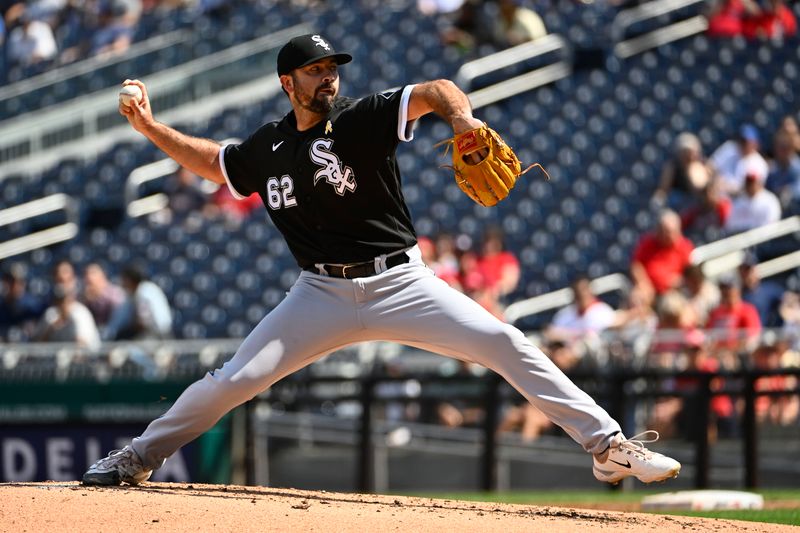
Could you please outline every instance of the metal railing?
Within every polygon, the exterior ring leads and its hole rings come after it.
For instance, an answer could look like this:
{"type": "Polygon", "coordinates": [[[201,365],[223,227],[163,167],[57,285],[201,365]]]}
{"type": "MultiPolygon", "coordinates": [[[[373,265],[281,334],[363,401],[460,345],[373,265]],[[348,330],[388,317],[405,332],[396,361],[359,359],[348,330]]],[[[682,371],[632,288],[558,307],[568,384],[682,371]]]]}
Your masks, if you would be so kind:
{"type": "MultiPolygon", "coordinates": [[[[208,106],[212,95],[258,82],[262,92],[255,95],[263,98],[272,94],[277,83],[273,76],[277,49],[291,36],[309,31],[308,24],[300,24],[189,62],[162,72],[152,74],[146,79],[154,108],[163,114],[171,110],[188,109],[188,117],[205,115],[200,109],[208,106]],[[268,75],[274,83],[264,82],[268,75]]],[[[59,154],[60,149],[69,145],[77,155],[86,155],[87,139],[94,139],[102,145],[111,130],[122,130],[126,139],[135,135],[118,115],[118,88],[113,87],[76,98],[53,109],[46,109],[10,119],[0,124],[0,165],[6,167],[20,159],[38,159],[38,154],[59,154]]],[[[217,112],[235,100],[214,102],[213,110],[217,112]]],[[[248,93],[259,90],[249,86],[248,93]]]]}
{"type": "Polygon", "coordinates": [[[4,209],[0,211],[0,227],[24,220],[33,218],[56,211],[65,211],[66,222],[0,243],[0,260],[32,250],[72,239],[78,234],[79,229],[78,222],[77,203],[71,196],[59,193],[4,209]]]}
{"type": "MultiPolygon", "coordinates": [[[[140,166],[133,170],[129,175],[125,184],[125,202],[127,215],[132,218],[143,216],[160,210],[167,207],[169,200],[166,194],[160,192],[143,197],[139,197],[139,189],[143,184],[166,177],[178,171],[180,165],[170,158],[166,158],[158,161],[140,166]]],[[[220,141],[222,145],[241,142],[239,138],[230,138],[220,141]]],[[[217,186],[207,181],[203,181],[202,187],[210,186],[209,192],[216,190],[217,186]]]]}
{"type": "Polygon", "coordinates": [[[572,50],[567,40],[556,34],[551,34],[466,63],[459,70],[455,78],[457,83],[468,91],[475,80],[482,76],[552,53],[558,53],[560,57],[548,64],[483,88],[467,93],[474,108],[479,108],[569,76],[572,71],[572,50]]]}
{"type": "Polygon", "coordinates": [[[96,57],[83,60],[64,66],[51,69],[45,72],[0,88],[0,107],[11,98],[63,83],[74,78],[118,65],[148,54],[184,43],[191,37],[191,32],[187,30],[176,30],[162,35],[158,35],[144,41],[132,44],[124,54],[110,57],[96,57]]]}
{"type": "MultiPolygon", "coordinates": [[[[483,377],[404,376],[400,377],[372,376],[359,379],[311,378],[303,379],[303,389],[297,389],[296,384],[285,384],[292,388],[292,409],[304,410],[305,406],[319,404],[322,400],[311,392],[316,384],[334,384],[355,392],[325,397],[325,401],[359,402],[361,414],[355,430],[351,429],[345,443],[356,446],[357,460],[356,489],[366,493],[376,491],[376,462],[377,436],[388,427],[374,419],[375,408],[390,402],[396,403],[444,400],[427,390],[440,390],[443,385],[471,385],[474,393],[461,393],[459,399],[482,406],[484,417],[479,429],[479,489],[487,491],[498,490],[499,444],[497,430],[499,424],[498,415],[510,392],[497,374],[491,373],[483,377]],[[381,385],[414,380],[423,391],[422,395],[382,397],[376,392],[381,385]]],[[[700,372],[645,370],[636,371],[616,369],[602,375],[603,389],[593,391],[596,400],[608,405],[609,415],[622,422],[631,408],[641,401],[654,401],[664,398],[680,398],[693,401],[696,417],[694,424],[699,428],[706,428],[710,422],[710,406],[712,398],[722,395],[743,398],[744,406],[741,422],[743,428],[741,462],[744,466],[743,485],[751,490],[759,487],[759,428],[755,405],[758,397],[800,396],[800,385],[769,391],[758,390],[757,384],[760,379],[776,376],[800,377],[800,368],[776,370],[745,370],[734,372],[700,372]],[[670,390],[663,385],[679,378],[693,381],[695,389],[683,391],[670,390]],[[715,390],[713,383],[725,379],[726,387],[715,390]]],[[[712,485],[709,473],[711,469],[709,432],[705,430],[692,431],[690,456],[679,458],[690,465],[694,475],[692,485],[699,490],[712,485]]],[[[279,383],[271,390],[276,396],[254,400],[247,404],[251,423],[267,422],[263,415],[257,416],[260,405],[266,406],[280,395],[283,384],[279,383]]],[[[251,458],[249,463],[262,465],[250,471],[249,483],[264,482],[268,465],[264,465],[265,457],[259,457],[258,461],[251,458]]],[[[599,378],[595,374],[571,373],[570,377],[578,384],[599,378]]],[[[251,450],[268,451],[268,445],[260,440],[249,446],[251,450]]],[[[250,434],[260,439],[270,438],[269,433],[255,429],[250,434]]],[[[379,486],[385,490],[387,483],[383,480],[379,486]]],[[[291,436],[291,431],[283,433],[284,437],[291,436]]],[[[637,429],[628,427],[629,434],[637,429]]]]}
{"type": "MultiPolygon", "coordinates": [[[[506,308],[504,316],[508,322],[513,323],[524,317],[563,307],[573,302],[573,293],[571,288],[563,288],[548,293],[513,303],[506,308]]],[[[627,290],[630,286],[630,281],[625,275],[618,273],[605,276],[593,280],[589,283],[593,293],[598,295],[619,290],[627,290]]]]}
{"type": "MultiPolygon", "coordinates": [[[[776,222],[697,247],[692,253],[690,261],[694,264],[702,264],[704,273],[711,278],[736,268],[742,261],[745,250],[759,244],[800,231],[800,216],[793,216],[776,222]]],[[[572,302],[572,292],[570,288],[564,288],[509,304],[505,312],[505,317],[511,324],[522,318],[566,306],[572,302]]],[[[800,250],[756,265],[756,270],[761,278],[770,277],[800,267],[800,250]]],[[[627,290],[630,286],[630,282],[625,274],[615,273],[591,281],[591,287],[594,293],[598,295],[619,290],[627,290]]]]}
{"type": "Polygon", "coordinates": [[[699,264],[722,257],[728,254],[739,251],[770,240],[800,231],[800,216],[793,216],[775,222],[721,239],[696,248],[691,255],[691,261],[695,264],[699,264]]]}
{"type": "Polygon", "coordinates": [[[653,48],[705,31],[708,25],[706,17],[698,14],[687,19],[675,22],[636,37],[625,39],[625,34],[628,29],[635,24],[659,17],[698,4],[705,5],[706,0],[656,0],[620,12],[614,19],[611,29],[611,39],[615,44],[613,50],[615,55],[620,58],[627,58],[653,48]]]}
{"type": "MultiPolygon", "coordinates": [[[[337,375],[312,370],[329,363],[324,359],[309,366],[310,371],[295,374],[275,384],[269,391],[249,403],[250,465],[257,464],[251,453],[268,450],[265,439],[273,437],[293,438],[291,428],[285,424],[280,434],[272,435],[252,426],[268,420],[263,415],[270,406],[297,413],[312,412],[322,404],[347,403],[359,405],[353,417],[316,425],[319,439],[333,438],[357,450],[357,489],[368,492],[388,485],[374,467],[384,459],[375,456],[384,452],[375,437],[397,427],[380,421],[375,408],[391,403],[438,402],[456,399],[481,408],[485,415],[476,428],[469,430],[469,440],[450,437],[465,456],[478,457],[480,488],[494,491],[498,486],[498,466],[508,460],[501,457],[505,443],[500,441],[497,433],[501,406],[521,400],[518,394],[497,375],[490,372],[480,375],[446,373],[445,367],[387,372],[364,361],[360,375],[341,373],[337,375]]],[[[630,365],[611,364],[596,372],[568,371],[570,377],[608,410],[630,436],[636,429],[629,414],[662,398],[680,398],[692,402],[695,426],[702,429],[710,423],[710,405],[712,398],[723,395],[742,399],[743,408],[739,419],[742,429],[741,463],[744,467],[741,483],[751,489],[760,485],[759,427],[756,400],[760,397],[800,396],[800,367],[773,369],[742,369],[718,372],[695,372],[676,368],[634,367],[630,365]],[[792,377],[779,388],[764,390],[758,380],[773,376],[792,377]],[[675,387],[675,379],[692,382],[692,387],[675,387]]],[[[104,382],[130,379],[138,374],[115,374],[127,361],[146,368],[145,380],[199,379],[204,372],[216,367],[236,351],[241,339],[199,339],[195,340],[105,343],[99,352],[89,353],[72,345],[56,343],[0,344],[0,383],[40,383],[48,379],[66,383],[70,381],[69,367],[74,365],[90,370],[73,379],[86,380],[91,375],[104,382]],[[36,371],[42,358],[50,359],[59,369],[41,374],[36,371]],[[198,360],[196,365],[188,365],[186,358],[177,363],[180,355],[198,360]]],[[[686,435],[662,442],[660,450],[669,454],[676,453],[685,464],[696,488],[711,486],[711,444],[708,431],[692,431],[686,435]]],[[[435,449],[437,453],[447,453],[446,438],[432,427],[411,423],[415,438],[424,433],[430,446],[416,446],[420,451],[435,449]]],[[[265,479],[258,469],[250,469],[250,484],[265,479]]],[[[397,363],[406,360],[411,354],[407,350],[394,356],[397,363]]],[[[428,354],[431,358],[446,364],[448,359],[428,354]]],[[[517,461],[526,449],[518,449],[513,454],[517,461]]],[[[537,456],[535,449],[528,447],[530,455],[537,456]]],[[[798,468],[795,464],[778,468],[798,468]]],[[[328,357],[337,358],[339,351],[328,357]]]]}

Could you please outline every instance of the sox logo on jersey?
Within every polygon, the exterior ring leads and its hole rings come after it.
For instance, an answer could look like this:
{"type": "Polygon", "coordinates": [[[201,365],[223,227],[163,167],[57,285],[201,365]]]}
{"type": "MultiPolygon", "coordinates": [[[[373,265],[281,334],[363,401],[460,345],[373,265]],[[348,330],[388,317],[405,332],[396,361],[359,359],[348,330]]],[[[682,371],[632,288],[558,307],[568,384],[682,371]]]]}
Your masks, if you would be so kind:
{"type": "Polygon", "coordinates": [[[309,155],[312,162],[322,167],[316,171],[314,178],[314,186],[320,180],[324,178],[326,182],[332,185],[337,194],[343,196],[346,191],[354,192],[356,188],[356,182],[351,167],[347,166],[343,166],[338,156],[330,150],[334,141],[330,139],[320,138],[312,142],[309,155]]]}

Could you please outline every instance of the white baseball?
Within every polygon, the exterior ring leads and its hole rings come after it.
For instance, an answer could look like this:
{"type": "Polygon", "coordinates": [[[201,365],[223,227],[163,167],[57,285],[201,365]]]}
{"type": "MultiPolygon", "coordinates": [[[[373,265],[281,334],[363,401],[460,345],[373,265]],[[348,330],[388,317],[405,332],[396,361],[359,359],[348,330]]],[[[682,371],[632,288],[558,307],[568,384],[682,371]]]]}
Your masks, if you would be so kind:
{"type": "Polygon", "coordinates": [[[143,95],[141,89],[136,85],[125,85],[120,91],[119,96],[119,100],[122,105],[127,106],[131,106],[131,100],[135,100],[136,102],[140,102],[143,95]]]}

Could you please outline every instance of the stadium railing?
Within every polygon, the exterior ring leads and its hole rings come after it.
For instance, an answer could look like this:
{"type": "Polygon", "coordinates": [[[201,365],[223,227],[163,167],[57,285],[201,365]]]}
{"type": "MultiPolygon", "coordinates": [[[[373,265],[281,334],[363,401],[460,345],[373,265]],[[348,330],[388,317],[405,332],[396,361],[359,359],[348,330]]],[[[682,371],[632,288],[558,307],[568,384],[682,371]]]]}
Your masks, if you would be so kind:
{"type": "Polygon", "coordinates": [[[58,193],[1,210],[0,211],[0,227],[27,220],[34,219],[43,215],[59,211],[64,213],[64,221],[46,228],[33,231],[25,235],[0,242],[0,260],[42,247],[48,246],[74,238],[79,232],[77,203],[74,198],[65,194],[58,193]]]}
{"type": "MultiPolygon", "coordinates": [[[[43,95],[56,92],[56,86],[67,84],[72,80],[84,76],[90,75],[93,79],[113,77],[117,71],[126,69],[141,75],[140,71],[132,66],[140,58],[146,58],[164,49],[183,46],[190,40],[192,31],[186,30],[176,30],[132,45],[122,55],[107,57],[95,57],[76,62],[65,66],[54,68],[35,76],[15,82],[0,88],[0,107],[8,109],[11,99],[22,96],[43,95]]],[[[79,94],[67,94],[64,99],[67,100],[79,96],[79,94]]],[[[52,105],[63,105],[63,100],[52,105]]],[[[11,117],[0,117],[1,121],[11,117]]]]}
{"type": "MultiPolygon", "coordinates": [[[[734,269],[742,262],[744,251],[757,245],[795,233],[800,231],[800,216],[793,216],[776,222],[696,247],[691,256],[692,264],[702,264],[704,273],[711,278],[734,269]]],[[[523,318],[549,311],[568,305],[572,300],[572,293],[570,288],[564,288],[513,303],[505,309],[505,317],[511,324],[523,318]]],[[[773,276],[792,270],[800,266],[800,252],[791,252],[780,257],[771,259],[757,265],[756,270],[761,278],[773,276]]],[[[616,273],[592,280],[591,289],[598,295],[620,290],[627,290],[630,286],[630,282],[624,274],[616,273]]]]}
{"type": "MultiPolygon", "coordinates": [[[[363,491],[382,490],[388,486],[387,451],[381,441],[403,449],[443,453],[455,445],[454,453],[475,458],[480,488],[493,491],[500,485],[498,468],[511,460],[527,462],[541,460],[540,447],[563,447],[563,439],[557,443],[550,437],[531,443],[510,444],[496,432],[503,407],[522,401],[518,394],[493,373],[462,372],[452,360],[410,348],[400,348],[392,351],[370,350],[367,344],[339,351],[286,378],[248,404],[249,483],[264,483],[269,480],[268,458],[252,454],[269,454],[268,438],[302,439],[343,444],[352,448],[357,458],[356,488],[363,491]],[[391,404],[453,401],[482,410],[484,418],[471,427],[451,430],[461,434],[446,434],[425,423],[385,420],[377,414],[391,404]],[[276,417],[287,412],[304,416],[276,417]]],[[[770,446],[778,434],[758,420],[756,409],[757,398],[799,397],[800,365],[764,369],[753,365],[748,351],[740,353],[742,367],[716,372],[686,371],[675,356],[666,367],[663,359],[646,358],[644,365],[631,365],[632,356],[619,352],[619,344],[632,344],[612,334],[600,337],[601,344],[589,343],[593,350],[611,352],[611,357],[594,371],[576,370],[567,373],[619,421],[629,436],[646,426],[657,401],[671,397],[692,401],[697,427],[706,427],[711,420],[711,399],[722,395],[741,399],[741,436],[729,438],[742,446],[725,445],[723,460],[743,464],[738,481],[727,475],[723,482],[755,487],[760,485],[759,472],[798,468],[772,458],[767,462],[758,451],[760,443],[770,446]],[[784,376],[782,387],[762,387],[761,378],[784,376]],[[693,388],[674,387],[678,380],[692,381],[693,388]]],[[[119,381],[152,383],[198,379],[234,354],[242,339],[202,339],[193,341],[148,341],[107,343],[93,354],[74,345],[46,343],[0,344],[0,390],[8,392],[27,383],[50,383],[55,387],[62,383],[95,381],[110,386],[119,381]]],[[[720,465],[711,452],[715,445],[705,430],[686,436],[667,436],[657,449],[674,455],[686,465],[684,473],[698,489],[719,483],[720,465]]],[[[11,413],[20,424],[19,413],[37,413],[37,405],[22,406],[0,391],[0,413],[11,413]]],[[[797,343],[798,338],[778,329],[763,336],[764,343],[797,343]]],[[[712,340],[719,332],[707,331],[707,337],[712,340]]],[[[69,425],[69,419],[52,421],[69,425]]]]}
{"type": "Polygon", "coordinates": [[[479,108],[569,76],[572,72],[572,50],[569,42],[560,35],[550,34],[538,39],[509,48],[466,63],[460,68],[456,75],[456,83],[466,90],[474,108],[479,108]],[[494,75],[495,81],[487,86],[474,90],[476,82],[489,75],[494,75]],[[536,67],[527,67],[533,63],[537,63],[536,67]],[[517,75],[520,70],[525,72],[517,75]]]}
{"type": "MultiPolygon", "coordinates": [[[[164,178],[174,173],[179,169],[179,165],[169,157],[155,162],[143,165],[134,169],[129,175],[125,184],[125,202],[127,215],[132,218],[143,216],[160,210],[168,206],[169,199],[165,193],[159,192],[143,197],[139,197],[139,189],[144,183],[164,178]]],[[[201,186],[210,193],[214,191],[219,187],[205,180],[201,186]]],[[[241,142],[239,138],[230,138],[220,141],[222,145],[241,142]]]]}
{"type": "Polygon", "coordinates": [[[634,25],[654,20],[677,13],[689,7],[696,7],[700,10],[704,9],[707,2],[703,0],[656,0],[620,12],[615,18],[611,27],[611,37],[614,44],[613,51],[617,57],[624,59],[662,45],[700,33],[707,29],[708,23],[705,15],[699,14],[664,25],[659,24],[657,28],[639,35],[626,38],[627,33],[634,25]]]}
{"type": "MultiPolygon", "coordinates": [[[[198,120],[218,113],[233,102],[242,105],[267,98],[279,90],[279,85],[274,74],[277,49],[289,36],[310,31],[308,24],[300,24],[148,76],[146,80],[154,95],[153,104],[160,112],[164,120],[198,120]]],[[[121,121],[118,111],[118,87],[111,87],[76,98],[53,109],[49,108],[27,114],[0,123],[0,179],[13,172],[41,170],[68,156],[86,157],[106,149],[119,141],[136,138],[135,132],[121,121]]]]}

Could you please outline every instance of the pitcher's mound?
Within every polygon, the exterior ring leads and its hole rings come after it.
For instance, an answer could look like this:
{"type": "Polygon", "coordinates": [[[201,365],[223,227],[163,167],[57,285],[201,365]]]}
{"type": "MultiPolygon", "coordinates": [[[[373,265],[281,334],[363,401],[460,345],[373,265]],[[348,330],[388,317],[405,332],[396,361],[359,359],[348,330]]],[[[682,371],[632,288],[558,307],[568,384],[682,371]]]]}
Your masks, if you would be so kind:
{"type": "Polygon", "coordinates": [[[190,531],[196,533],[211,531],[249,532],[345,532],[400,531],[404,533],[438,532],[445,531],[501,533],[532,531],[564,532],[587,531],[617,531],[649,533],[670,531],[719,532],[776,532],[793,530],[789,526],[617,512],[374,495],[365,495],[235,486],[146,483],[140,487],[100,488],[83,487],[76,482],[0,483],[0,532],[76,531],[165,532],[190,531]]]}

